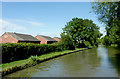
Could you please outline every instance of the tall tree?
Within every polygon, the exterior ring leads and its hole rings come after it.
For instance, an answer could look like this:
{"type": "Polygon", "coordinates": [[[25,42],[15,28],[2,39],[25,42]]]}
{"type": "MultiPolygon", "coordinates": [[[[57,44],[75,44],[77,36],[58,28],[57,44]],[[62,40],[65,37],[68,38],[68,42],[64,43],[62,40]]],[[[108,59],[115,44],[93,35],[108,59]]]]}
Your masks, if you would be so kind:
{"type": "Polygon", "coordinates": [[[114,44],[118,44],[119,47],[120,45],[120,1],[118,2],[96,2],[92,3],[93,12],[94,10],[95,14],[99,15],[98,16],[98,20],[106,24],[106,26],[107,36],[104,38],[109,38],[108,42],[109,44],[108,45],[114,44]]]}
{"type": "Polygon", "coordinates": [[[73,18],[72,21],[68,22],[66,26],[65,24],[65,28],[63,28],[63,32],[66,36],[67,35],[72,38],[72,40],[74,44],[75,45],[79,44],[80,46],[80,41],[82,40],[83,41],[87,41],[91,43],[91,45],[95,45],[96,44],[97,46],[97,40],[96,42],[97,38],[99,38],[101,35],[99,31],[98,32],[99,28],[96,24],[94,24],[92,20],[84,19],[84,20],[80,18],[73,18]]]}

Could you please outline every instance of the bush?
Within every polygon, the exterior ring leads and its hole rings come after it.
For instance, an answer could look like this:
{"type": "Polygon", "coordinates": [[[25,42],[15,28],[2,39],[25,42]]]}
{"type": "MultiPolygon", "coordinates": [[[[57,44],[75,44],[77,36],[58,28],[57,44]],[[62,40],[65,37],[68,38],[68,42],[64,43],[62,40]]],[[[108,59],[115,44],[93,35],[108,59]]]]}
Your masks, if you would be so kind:
{"type": "Polygon", "coordinates": [[[37,61],[38,60],[38,56],[36,55],[35,56],[31,56],[28,58],[34,61],[37,61]]]}
{"type": "Polygon", "coordinates": [[[38,55],[38,56],[52,52],[58,51],[62,51],[68,49],[70,49],[69,46],[65,46],[64,43],[58,42],[59,43],[49,44],[39,44],[25,43],[6,43],[2,44],[2,63],[8,63],[14,61],[26,59],[30,57],[31,56],[33,56],[38,55]]]}
{"type": "Polygon", "coordinates": [[[83,43],[85,47],[89,48],[91,45],[88,41],[84,41],[83,43]]]}
{"type": "Polygon", "coordinates": [[[63,46],[60,46],[64,49],[70,50],[74,50],[75,48],[76,47],[72,44],[74,44],[72,38],[71,40],[71,36],[70,38],[69,36],[64,34],[63,32],[61,35],[61,39],[60,44],[63,46]]]}

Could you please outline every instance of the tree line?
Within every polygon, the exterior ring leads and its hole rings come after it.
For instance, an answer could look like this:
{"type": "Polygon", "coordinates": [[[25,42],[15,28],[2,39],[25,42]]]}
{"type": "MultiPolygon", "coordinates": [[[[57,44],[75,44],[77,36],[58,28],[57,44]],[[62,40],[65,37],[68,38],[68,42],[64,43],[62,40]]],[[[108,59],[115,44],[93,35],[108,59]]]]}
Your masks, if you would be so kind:
{"type": "Polygon", "coordinates": [[[103,44],[108,45],[106,46],[117,45],[117,47],[120,47],[120,1],[117,2],[93,2],[92,5],[93,11],[94,11],[97,16],[98,14],[98,20],[106,25],[105,30],[106,28],[106,34],[102,39],[103,44]]]}

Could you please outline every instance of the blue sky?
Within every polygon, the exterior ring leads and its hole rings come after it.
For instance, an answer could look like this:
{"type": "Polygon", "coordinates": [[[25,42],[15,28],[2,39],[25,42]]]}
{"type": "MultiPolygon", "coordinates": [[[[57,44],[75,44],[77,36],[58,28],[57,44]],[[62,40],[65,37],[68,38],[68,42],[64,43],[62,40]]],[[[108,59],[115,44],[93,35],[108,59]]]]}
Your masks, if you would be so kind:
{"type": "Polygon", "coordinates": [[[37,34],[46,35],[53,37],[55,36],[60,37],[60,33],[62,32],[62,28],[64,28],[67,22],[69,22],[72,18],[77,17],[79,18],[90,19],[100,27],[100,32],[104,33],[104,29],[103,25],[98,22],[97,17],[94,13],[90,13],[90,11],[92,11],[91,7],[91,3],[89,2],[3,2],[2,5],[2,30],[1,34],[3,34],[5,32],[14,32],[30,34],[34,36],[39,35],[37,34]]]}

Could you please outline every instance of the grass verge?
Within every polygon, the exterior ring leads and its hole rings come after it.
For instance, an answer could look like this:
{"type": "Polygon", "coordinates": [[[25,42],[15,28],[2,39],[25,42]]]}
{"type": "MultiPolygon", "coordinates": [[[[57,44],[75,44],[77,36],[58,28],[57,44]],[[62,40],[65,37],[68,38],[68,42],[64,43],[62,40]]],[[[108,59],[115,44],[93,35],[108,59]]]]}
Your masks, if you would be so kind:
{"type": "Polygon", "coordinates": [[[1,64],[0,67],[0,71],[2,72],[2,76],[4,76],[14,72],[20,70],[33,66],[44,61],[45,61],[61,56],[66,55],[71,53],[80,51],[88,49],[89,48],[77,48],[74,50],[67,50],[59,52],[52,52],[48,54],[46,54],[39,56],[32,56],[27,59],[18,61],[16,61],[9,63],[1,64]]]}

